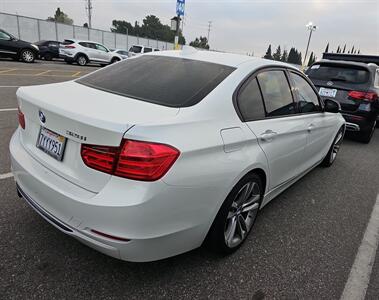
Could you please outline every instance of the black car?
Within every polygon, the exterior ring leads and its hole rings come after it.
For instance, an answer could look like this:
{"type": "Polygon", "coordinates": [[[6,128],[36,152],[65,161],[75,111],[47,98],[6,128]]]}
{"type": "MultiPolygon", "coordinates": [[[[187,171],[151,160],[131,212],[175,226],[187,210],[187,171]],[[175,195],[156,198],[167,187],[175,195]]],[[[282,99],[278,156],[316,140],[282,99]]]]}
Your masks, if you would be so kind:
{"type": "MultiPolygon", "coordinates": [[[[327,56],[323,55],[330,59],[324,59],[315,63],[307,69],[306,73],[317,88],[322,99],[333,99],[340,103],[341,107],[341,113],[347,122],[346,129],[354,132],[351,134],[364,143],[369,143],[373,135],[375,129],[379,111],[379,68],[377,64],[371,62],[367,63],[362,61],[362,56],[355,55],[357,58],[353,62],[354,55],[337,55],[335,54],[327,56]]],[[[366,60],[369,61],[377,61],[375,60],[366,60]]]]}
{"type": "Polygon", "coordinates": [[[42,58],[48,61],[50,61],[55,58],[59,58],[59,51],[60,45],[61,43],[57,41],[53,41],[43,40],[35,43],[39,48],[39,56],[42,60],[42,58]]]}
{"type": "Polygon", "coordinates": [[[12,35],[1,29],[0,30],[0,57],[9,57],[15,60],[21,60],[27,63],[32,63],[38,57],[39,51],[38,46],[28,42],[24,41],[18,39],[12,35]]]}

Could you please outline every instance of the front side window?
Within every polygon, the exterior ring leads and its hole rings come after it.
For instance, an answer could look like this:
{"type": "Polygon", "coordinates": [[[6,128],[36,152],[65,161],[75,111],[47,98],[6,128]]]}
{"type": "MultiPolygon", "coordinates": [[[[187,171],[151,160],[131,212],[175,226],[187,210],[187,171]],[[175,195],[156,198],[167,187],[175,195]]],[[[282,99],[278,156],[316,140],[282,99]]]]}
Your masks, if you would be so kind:
{"type": "Polygon", "coordinates": [[[0,40],[11,40],[11,36],[6,33],[2,31],[0,31],[0,40]]]}
{"type": "Polygon", "coordinates": [[[237,101],[239,110],[242,116],[245,121],[251,121],[264,118],[265,117],[265,113],[262,96],[256,79],[254,78],[243,85],[238,95],[237,101]]]}
{"type": "Polygon", "coordinates": [[[108,50],[103,46],[99,44],[94,45],[96,46],[96,49],[104,52],[108,52],[108,50]]]}
{"type": "Polygon", "coordinates": [[[290,75],[292,80],[294,84],[295,92],[297,93],[298,99],[298,105],[300,113],[316,112],[320,111],[320,105],[317,94],[315,92],[308,82],[303,78],[299,75],[291,72],[290,75]]]}
{"type": "Polygon", "coordinates": [[[292,94],[288,82],[287,78],[284,71],[278,70],[273,70],[271,71],[265,71],[257,75],[257,77],[262,93],[266,109],[266,116],[271,117],[289,115],[296,113],[295,104],[294,105],[292,94]]]}

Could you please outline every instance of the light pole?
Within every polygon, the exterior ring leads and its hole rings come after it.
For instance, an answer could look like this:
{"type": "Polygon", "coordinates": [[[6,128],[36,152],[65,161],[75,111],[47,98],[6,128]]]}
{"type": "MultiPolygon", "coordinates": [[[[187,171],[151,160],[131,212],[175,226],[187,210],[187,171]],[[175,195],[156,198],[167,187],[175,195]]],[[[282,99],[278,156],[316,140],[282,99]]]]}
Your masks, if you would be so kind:
{"type": "Polygon", "coordinates": [[[312,32],[316,30],[318,27],[311,22],[309,22],[306,26],[308,31],[310,31],[307,45],[304,59],[303,66],[305,66],[306,62],[307,55],[309,47],[312,34],[312,32]]]}

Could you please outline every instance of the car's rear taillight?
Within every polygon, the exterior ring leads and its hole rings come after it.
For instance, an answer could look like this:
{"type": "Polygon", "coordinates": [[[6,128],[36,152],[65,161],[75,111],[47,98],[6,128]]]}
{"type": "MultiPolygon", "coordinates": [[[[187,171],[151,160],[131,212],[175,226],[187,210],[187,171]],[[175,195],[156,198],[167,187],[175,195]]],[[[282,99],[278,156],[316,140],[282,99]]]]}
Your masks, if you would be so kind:
{"type": "Polygon", "coordinates": [[[23,130],[24,128],[25,130],[25,117],[23,113],[22,112],[18,106],[18,118],[19,124],[23,130]]]}
{"type": "Polygon", "coordinates": [[[77,48],[73,45],[66,45],[63,47],[70,49],[74,49],[77,48]]]}
{"type": "Polygon", "coordinates": [[[180,151],[173,147],[168,145],[157,143],[139,141],[124,139],[119,147],[112,147],[89,145],[82,145],[81,154],[83,160],[86,165],[94,169],[117,176],[132,179],[146,181],[154,181],[159,179],[164,176],[180,155],[180,151]]]}
{"type": "Polygon", "coordinates": [[[81,148],[81,156],[85,164],[91,168],[107,173],[112,173],[114,169],[115,162],[118,155],[119,149],[118,147],[109,147],[105,146],[87,145],[83,144],[81,148]]]}
{"type": "Polygon", "coordinates": [[[348,94],[349,97],[358,100],[365,100],[371,102],[373,102],[377,100],[378,99],[378,95],[374,92],[370,92],[354,91],[350,91],[348,94]]]}

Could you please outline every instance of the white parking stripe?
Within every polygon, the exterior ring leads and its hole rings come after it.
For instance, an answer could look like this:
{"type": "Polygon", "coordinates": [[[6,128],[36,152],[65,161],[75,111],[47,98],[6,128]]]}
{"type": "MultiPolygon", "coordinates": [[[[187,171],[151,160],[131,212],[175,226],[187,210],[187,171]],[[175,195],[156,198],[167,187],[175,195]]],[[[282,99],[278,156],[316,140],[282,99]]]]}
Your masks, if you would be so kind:
{"type": "Polygon", "coordinates": [[[378,247],[379,237],[379,195],[378,195],[368,224],[362,241],[357,254],[348,279],[341,297],[341,300],[348,300],[352,299],[357,300],[364,300],[370,280],[373,265],[374,265],[376,253],[378,247]]]}
{"type": "Polygon", "coordinates": [[[10,173],[0,174],[0,180],[3,179],[9,178],[14,176],[13,175],[10,171],[10,173]]]}
{"type": "Polygon", "coordinates": [[[21,86],[0,86],[0,88],[16,88],[21,86]]]}
{"type": "Polygon", "coordinates": [[[19,110],[16,108],[6,108],[4,109],[0,109],[0,112],[15,111],[19,110]]]}

